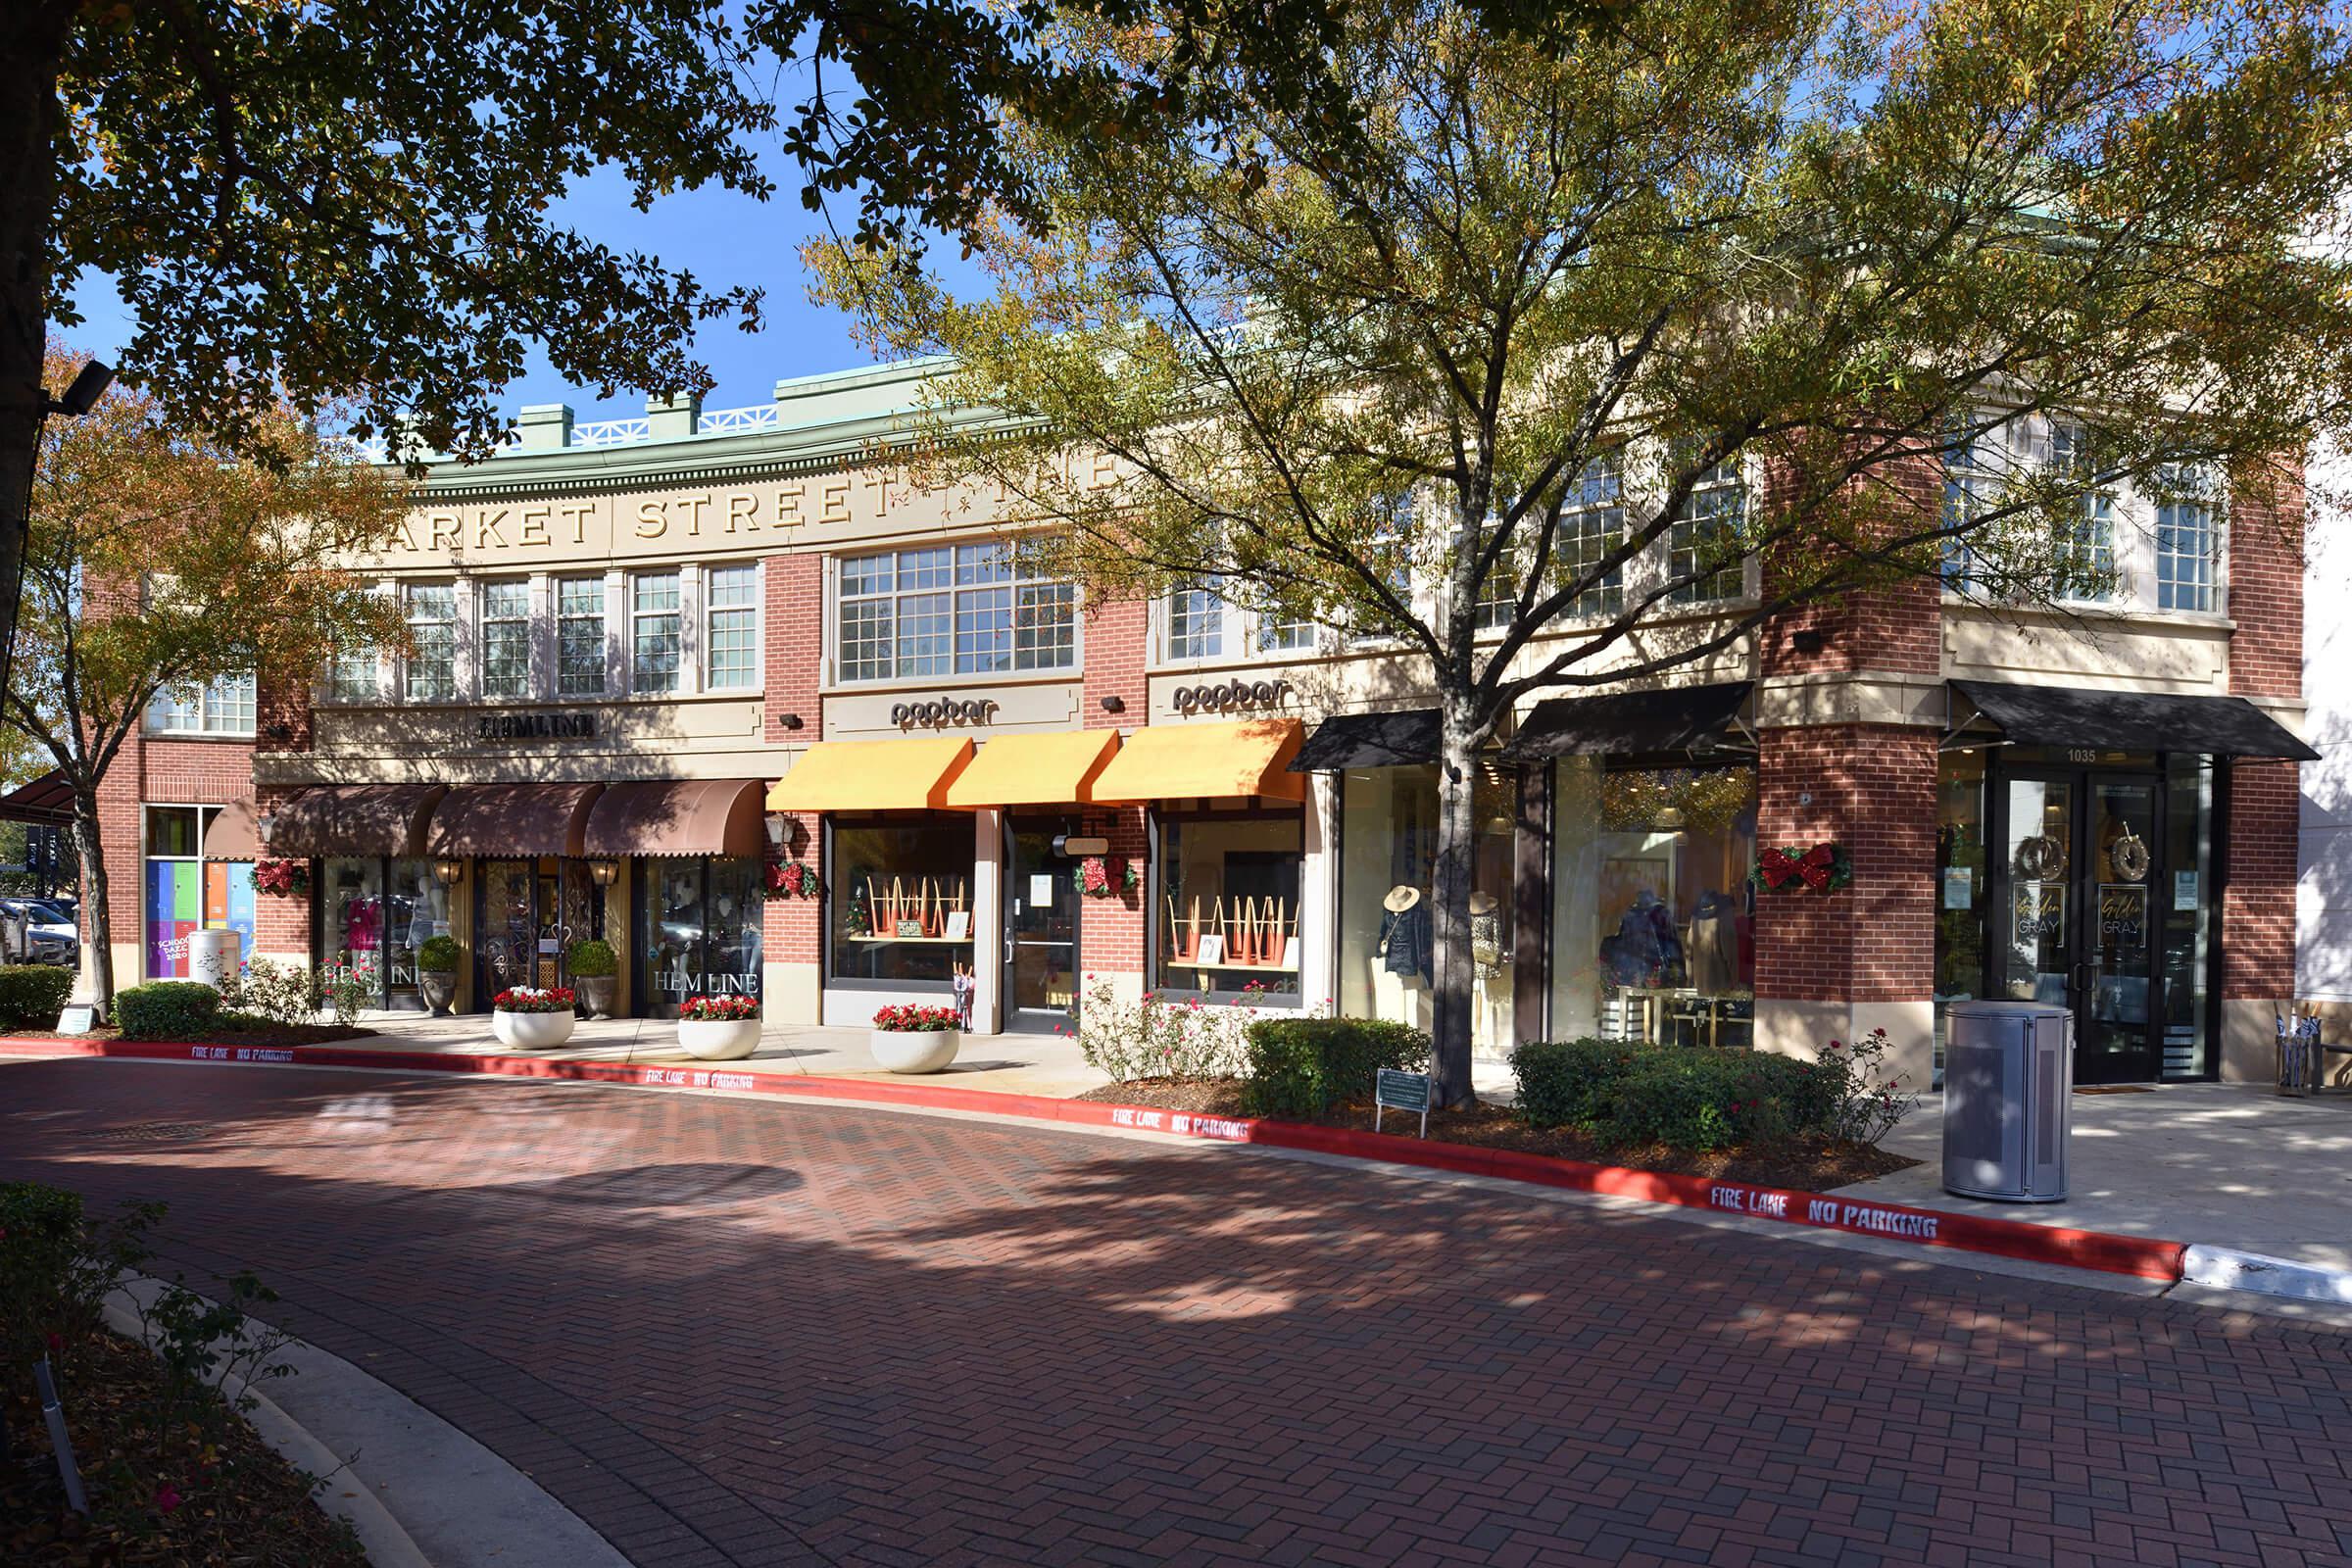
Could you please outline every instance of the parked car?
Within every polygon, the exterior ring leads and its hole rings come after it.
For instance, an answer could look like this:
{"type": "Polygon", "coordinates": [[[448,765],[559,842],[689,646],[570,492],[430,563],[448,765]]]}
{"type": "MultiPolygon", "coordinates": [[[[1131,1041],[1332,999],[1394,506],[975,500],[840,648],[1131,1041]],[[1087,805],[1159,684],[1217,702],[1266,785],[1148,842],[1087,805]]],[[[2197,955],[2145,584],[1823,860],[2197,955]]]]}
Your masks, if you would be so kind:
{"type": "Polygon", "coordinates": [[[0,916],[6,919],[4,938],[9,961],[46,963],[77,968],[79,942],[74,915],[54,902],[31,899],[0,899],[0,916]]]}

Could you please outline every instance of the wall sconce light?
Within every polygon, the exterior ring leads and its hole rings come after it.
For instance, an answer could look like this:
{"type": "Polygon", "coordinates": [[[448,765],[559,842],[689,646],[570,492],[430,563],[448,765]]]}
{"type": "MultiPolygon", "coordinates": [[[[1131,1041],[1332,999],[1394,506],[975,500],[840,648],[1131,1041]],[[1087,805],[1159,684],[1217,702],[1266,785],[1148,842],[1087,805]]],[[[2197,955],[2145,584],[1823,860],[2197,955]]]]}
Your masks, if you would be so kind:
{"type": "Polygon", "coordinates": [[[262,844],[267,846],[272,838],[276,820],[275,813],[269,811],[264,811],[257,816],[257,831],[262,844]]]}
{"type": "Polygon", "coordinates": [[[594,882],[601,888],[610,888],[616,879],[619,868],[618,863],[612,859],[594,859],[589,862],[589,872],[594,882]]]}
{"type": "Polygon", "coordinates": [[[788,830],[788,820],[781,815],[770,815],[765,818],[765,827],[770,846],[779,850],[784,847],[788,830]]]}
{"type": "Polygon", "coordinates": [[[463,877],[466,863],[463,858],[452,857],[442,857],[434,859],[432,868],[436,878],[446,886],[455,886],[463,877]]]}
{"type": "Polygon", "coordinates": [[[281,721],[274,721],[264,727],[263,733],[268,738],[283,742],[292,738],[293,730],[291,725],[281,721]]]}
{"type": "Polygon", "coordinates": [[[788,731],[798,731],[804,727],[804,721],[799,713],[785,713],[778,715],[777,721],[782,728],[788,731]]]}
{"type": "Polygon", "coordinates": [[[1792,634],[1792,646],[1797,653],[1810,656],[1820,654],[1826,645],[1826,635],[1818,629],[1801,629],[1792,634]]]}
{"type": "Polygon", "coordinates": [[[1114,694],[1102,696],[1100,700],[1100,706],[1105,712],[1120,713],[1125,710],[1125,705],[1122,697],[1114,694]]]}

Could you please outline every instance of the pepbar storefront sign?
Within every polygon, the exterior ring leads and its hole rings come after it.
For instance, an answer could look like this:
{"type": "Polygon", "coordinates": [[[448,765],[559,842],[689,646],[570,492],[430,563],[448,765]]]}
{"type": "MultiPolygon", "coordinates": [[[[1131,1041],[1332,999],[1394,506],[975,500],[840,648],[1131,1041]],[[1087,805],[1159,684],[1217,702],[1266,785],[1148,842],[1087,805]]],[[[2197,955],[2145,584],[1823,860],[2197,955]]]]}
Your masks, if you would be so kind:
{"type": "Polygon", "coordinates": [[[597,734],[596,714],[591,711],[564,712],[508,712],[483,715],[476,719],[478,740],[594,740],[597,734]]]}

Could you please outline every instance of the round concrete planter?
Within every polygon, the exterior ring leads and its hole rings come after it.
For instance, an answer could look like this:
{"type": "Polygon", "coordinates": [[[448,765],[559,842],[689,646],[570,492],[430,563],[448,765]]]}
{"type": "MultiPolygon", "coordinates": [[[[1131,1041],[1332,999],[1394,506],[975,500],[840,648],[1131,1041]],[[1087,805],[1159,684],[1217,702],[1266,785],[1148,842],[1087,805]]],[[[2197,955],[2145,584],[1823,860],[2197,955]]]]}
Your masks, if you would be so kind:
{"type": "Polygon", "coordinates": [[[700,1060],[734,1060],[752,1055],[760,1038],[761,1020],[758,1016],[740,1019],[679,1019],[678,1034],[680,1049],[686,1054],[700,1060]]]}
{"type": "Polygon", "coordinates": [[[417,977],[418,988],[428,1015],[447,1012],[453,1009],[458,991],[457,979],[453,971],[419,970],[417,977]]]}
{"type": "Polygon", "coordinates": [[[514,1012],[499,1009],[493,1011],[494,1034],[502,1044],[514,1049],[547,1049],[562,1045],[572,1036],[576,1020],[574,1012],[569,1008],[552,1012],[514,1012]]]}
{"type": "Polygon", "coordinates": [[[893,1031],[874,1029],[869,1032],[870,1050],[877,1064],[887,1071],[902,1074],[923,1074],[941,1072],[954,1061],[960,1045],[960,1031],[893,1031]]]}
{"type": "Polygon", "coordinates": [[[617,984],[617,976],[575,976],[571,982],[579,1003],[589,1017],[601,1019],[611,1017],[617,984]]]}

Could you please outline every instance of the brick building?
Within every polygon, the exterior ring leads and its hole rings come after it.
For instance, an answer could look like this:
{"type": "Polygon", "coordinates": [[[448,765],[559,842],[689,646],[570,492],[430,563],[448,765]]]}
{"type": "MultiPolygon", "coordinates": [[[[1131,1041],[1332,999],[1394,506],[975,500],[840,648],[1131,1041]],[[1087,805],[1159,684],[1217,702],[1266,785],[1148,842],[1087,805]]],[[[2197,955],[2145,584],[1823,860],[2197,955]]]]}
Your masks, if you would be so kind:
{"type": "MultiPolygon", "coordinates": [[[[1428,885],[1438,811],[1429,698],[1395,644],[1268,617],[1200,590],[1153,604],[1092,605],[1004,553],[986,496],[925,492],[871,457],[915,394],[919,365],[789,381],[759,411],[656,406],[645,419],[576,427],[567,409],[526,409],[517,446],[487,465],[435,470],[405,524],[365,566],[401,602],[417,653],[345,659],[311,687],[226,689],[159,711],[111,786],[108,831],[144,874],[116,897],[122,974],[171,972],[195,875],[199,923],[242,923],[258,952],[364,974],[385,1006],[419,1006],[416,949],[444,932],[464,951],[457,1006],[480,1009],[503,985],[565,978],[570,944],[601,935],[620,952],[619,1009],[659,1017],[691,993],[753,992],[778,1023],[863,1023],[881,1002],[943,999],[968,970],[981,1031],[1062,1027],[1090,987],[1428,1021],[1428,885]],[[254,855],[301,863],[306,892],[254,896],[254,855]],[[782,865],[810,870],[817,897],[768,897],[782,865]]],[[[1537,1036],[1642,1036],[1802,1052],[1881,1026],[1924,1078],[1946,1001],[2001,995],[2074,1007],[2084,1081],[2259,1075],[2271,1005],[2290,990],[2301,632],[2298,498],[2095,498],[2084,528],[2116,569],[2102,597],[2053,610],[1984,609],[1956,578],[1805,611],[1661,686],[1531,703],[1480,769],[1473,936],[1479,1051],[1537,1036]]],[[[1675,611],[1696,624],[1754,599],[1766,568],[1753,562],[1675,611]]],[[[1958,469],[1920,476],[1922,506],[1951,505],[1958,469]]]]}

